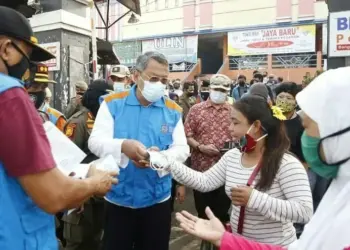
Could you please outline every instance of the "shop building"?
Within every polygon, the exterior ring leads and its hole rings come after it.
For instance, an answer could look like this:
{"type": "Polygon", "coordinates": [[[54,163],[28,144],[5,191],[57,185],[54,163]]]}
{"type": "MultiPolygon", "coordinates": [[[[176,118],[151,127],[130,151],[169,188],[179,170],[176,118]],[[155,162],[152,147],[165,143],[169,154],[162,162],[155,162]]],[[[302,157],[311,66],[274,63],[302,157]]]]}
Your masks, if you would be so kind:
{"type": "MultiPolygon", "coordinates": [[[[194,75],[200,73],[207,74],[224,73],[234,78],[241,73],[246,74],[249,79],[255,69],[265,70],[274,74],[300,83],[306,73],[314,74],[318,70],[322,70],[327,56],[327,43],[324,38],[328,14],[328,8],[325,1],[305,0],[205,0],[140,0],[141,11],[142,15],[139,22],[135,24],[128,24],[126,18],[112,28],[108,39],[112,41],[122,63],[133,66],[138,55],[147,50],[154,49],[166,54],[171,64],[172,78],[192,79],[194,75]]],[[[116,18],[128,11],[116,1],[110,12],[111,19],[116,18]]],[[[105,37],[102,29],[98,36],[105,37]]],[[[105,6],[101,3],[100,7],[103,12],[105,6]]]]}

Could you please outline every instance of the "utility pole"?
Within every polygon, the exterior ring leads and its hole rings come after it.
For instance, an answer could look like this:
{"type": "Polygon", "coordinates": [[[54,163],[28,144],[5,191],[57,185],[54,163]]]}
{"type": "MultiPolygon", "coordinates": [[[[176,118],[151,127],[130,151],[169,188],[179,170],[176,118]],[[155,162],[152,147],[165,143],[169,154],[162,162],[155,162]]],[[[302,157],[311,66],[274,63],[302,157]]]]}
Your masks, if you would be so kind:
{"type": "MultiPolygon", "coordinates": [[[[110,8],[108,7],[107,10],[106,24],[105,35],[105,41],[109,42],[109,27],[110,29],[109,22],[110,12],[110,8]]],[[[103,72],[104,78],[107,79],[108,75],[107,69],[107,65],[104,65],[103,72]]],[[[110,0],[107,0],[107,6],[109,6],[110,6],[110,0]]]]}
{"type": "Polygon", "coordinates": [[[95,17],[95,8],[94,1],[92,0],[89,3],[90,10],[91,26],[92,44],[92,62],[93,80],[94,80],[98,79],[97,64],[97,40],[96,36],[95,17]]]}

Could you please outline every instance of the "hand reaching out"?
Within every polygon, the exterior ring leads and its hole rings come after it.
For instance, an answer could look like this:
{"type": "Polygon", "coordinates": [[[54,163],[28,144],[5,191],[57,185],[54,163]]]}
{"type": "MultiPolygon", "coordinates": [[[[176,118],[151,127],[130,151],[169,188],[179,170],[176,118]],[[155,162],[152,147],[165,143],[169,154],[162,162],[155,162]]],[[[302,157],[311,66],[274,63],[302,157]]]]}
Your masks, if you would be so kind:
{"type": "Polygon", "coordinates": [[[221,243],[221,240],[225,232],[225,228],[221,222],[212,212],[208,206],[205,211],[209,219],[207,220],[201,219],[185,211],[176,214],[176,218],[180,223],[181,228],[188,233],[207,241],[211,242],[219,247],[221,243]]]}

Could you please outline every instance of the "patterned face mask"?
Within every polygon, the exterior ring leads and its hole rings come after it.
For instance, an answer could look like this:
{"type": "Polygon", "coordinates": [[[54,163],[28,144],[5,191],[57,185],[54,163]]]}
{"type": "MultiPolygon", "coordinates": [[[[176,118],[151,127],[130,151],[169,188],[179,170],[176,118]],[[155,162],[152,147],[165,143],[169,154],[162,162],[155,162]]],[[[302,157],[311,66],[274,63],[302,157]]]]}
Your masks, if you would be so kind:
{"type": "Polygon", "coordinates": [[[296,106],[296,104],[295,100],[288,99],[286,98],[282,98],[278,96],[277,97],[276,102],[276,106],[280,108],[283,112],[284,113],[289,113],[295,110],[296,106]]]}

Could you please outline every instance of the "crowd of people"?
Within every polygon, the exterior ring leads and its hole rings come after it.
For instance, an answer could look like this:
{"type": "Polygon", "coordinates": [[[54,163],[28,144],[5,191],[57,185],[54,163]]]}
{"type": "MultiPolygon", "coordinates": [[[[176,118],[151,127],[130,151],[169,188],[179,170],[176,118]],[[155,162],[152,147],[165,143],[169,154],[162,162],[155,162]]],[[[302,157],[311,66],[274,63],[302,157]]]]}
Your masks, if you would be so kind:
{"type": "Polygon", "coordinates": [[[12,9],[0,6],[0,79],[0,249],[33,250],[55,250],[59,248],[69,250],[169,250],[171,219],[175,199],[181,202],[185,199],[185,187],[192,188],[197,216],[184,211],[175,215],[181,227],[188,233],[203,239],[201,249],[242,250],[277,249],[318,250],[349,249],[350,241],[347,231],[350,220],[348,211],[350,194],[349,168],[350,152],[347,146],[350,134],[350,117],[344,110],[350,103],[350,69],[346,67],[328,71],[319,76],[304,89],[294,82],[286,82],[266,72],[255,71],[249,84],[246,76],[240,75],[234,81],[225,75],[197,76],[194,81],[169,80],[169,65],[165,56],[157,52],[148,52],[138,57],[133,73],[124,65],[113,66],[108,79],[95,80],[88,84],[81,80],[75,83],[75,94],[65,110],[60,111],[51,107],[51,84],[58,84],[49,78],[48,67],[41,62],[54,58],[52,54],[40,47],[26,18],[12,9]],[[44,127],[45,123],[52,123],[87,155],[78,167],[73,169],[67,174],[58,169],[44,127]],[[112,156],[120,171],[100,170],[95,167],[96,160],[112,156]],[[334,101],[334,90],[338,95],[334,101]]]}

